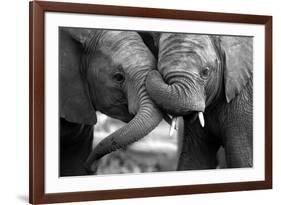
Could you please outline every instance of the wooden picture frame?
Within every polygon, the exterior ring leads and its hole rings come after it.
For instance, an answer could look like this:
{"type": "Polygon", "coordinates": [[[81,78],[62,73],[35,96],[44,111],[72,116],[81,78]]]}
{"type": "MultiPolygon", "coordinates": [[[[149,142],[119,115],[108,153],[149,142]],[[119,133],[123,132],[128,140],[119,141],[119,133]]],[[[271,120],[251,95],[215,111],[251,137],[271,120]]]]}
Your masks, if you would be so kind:
{"type": "Polygon", "coordinates": [[[222,13],[192,11],[174,10],[145,8],[110,6],[86,4],[65,3],[38,1],[34,1],[29,3],[29,19],[30,23],[29,38],[29,45],[30,49],[29,60],[30,64],[29,85],[30,98],[29,111],[30,136],[29,141],[29,200],[31,204],[66,202],[113,199],[144,197],[175,195],[234,191],[268,189],[272,188],[272,17],[268,16],[222,13]],[[63,193],[45,193],[44,166],[44,161],[45,149],[44,145],[45,127],[45,113],[44,109],[46,96],[45,95],[45,70],[44,65],[45,61],[44,54],[45,50],[44,39],[44,21],[46,12],[57,12],[104,15],[133,17],[165,19],[188,20],[212,22],[239,23],[261,25],[265,27],[265,48],[264,52],[265,58],[265,122],[264,145],[265,153],[264,180],[258,181],[249,181],[226,183],[218,183],[189,185],[167,186],[143,188],[124,189],[87,191],[63,193]]]}

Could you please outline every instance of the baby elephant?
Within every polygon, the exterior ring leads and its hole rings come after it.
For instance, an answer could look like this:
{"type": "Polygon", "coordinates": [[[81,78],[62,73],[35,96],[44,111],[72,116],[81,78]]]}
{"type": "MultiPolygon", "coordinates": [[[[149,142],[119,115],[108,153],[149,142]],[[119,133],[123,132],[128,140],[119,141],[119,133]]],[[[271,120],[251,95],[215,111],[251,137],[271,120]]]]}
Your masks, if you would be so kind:
{"type": "Polygon", "coordinates": [[[159,124],[162,119],[162,114],[148,96],[145,86],[145,80],[148,72],[155,68],[156,64],[155,59],[150,51],[145,45],[141,37],[136,32],[126,31],[119,31],[92,29],[72,28],[64,27],[59,29],[60,43],[59,47],[60,97],[60,176],[67,176],[91,174],[95,172],[97,168],[97,163],[100,158],[107,154],[124,147],[144,137],[159,124]],[[129,123],[103,140],[92,151],[93,131],[93,126],[96,122],[96,111],[99,111],[111,117],[116,118],[129,123]]]}
{"type": "Polygon", "coordinates": [[[252,78],[253,64],[253,39],[249,37],[221,36],[203,35],[168,33],[153,33],[153,44],[149,43],[153,51],[158,55],[158,71],[154,70],[149,73],[146,82],[146,87],[149,94],[155,103],[165,111],[173,116],[183,116],[184,120],[184,134],[178,168],[180,170],[203,169],[217,168],[216,154],[219,148],[223,146],[225,150],[227,167],[232,168],[249,167],[253,167],[253,102],[252,98],[253,92],[253,82],[252,78]]]}

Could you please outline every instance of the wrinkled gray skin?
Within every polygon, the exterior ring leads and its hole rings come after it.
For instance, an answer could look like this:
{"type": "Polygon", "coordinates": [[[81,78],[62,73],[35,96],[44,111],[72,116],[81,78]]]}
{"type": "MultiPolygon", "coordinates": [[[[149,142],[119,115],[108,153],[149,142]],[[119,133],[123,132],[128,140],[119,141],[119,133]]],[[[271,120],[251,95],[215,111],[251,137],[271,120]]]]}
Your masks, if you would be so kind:
{"type": "Polygon", "coordinates": [[[178,170],[208,169],[217,167],[217,160],[216,155],[219,148],[223,146],[225,150],[227,167],[231,168],[240,167],[252,167],[252,132],[253,126],[252,105],[252,39],[245,37],[216,36],[200,35],[178,34],[165,33],[159,34],[153,34],[155,46],[158,48],[158,71],[151,71],[148,76],[146,82],[147,91],[156,104],[168,113],[174,116],[184,116],[184,132],[183,143],[178,166],[178,170]],[[205,120],[205,127],[200,126],[198,116],[198,112],[203,112],[205,120]]]}
{"type": "Polygon", "coordinates": [[[155,59],[140,37],[136,32],[112,31],[86,29],[60,28],[60,92],[61,144],[60,172],[61,176],[92,174],[96,171],[98,162],[101,157],[120,148],[123,148],[132,143],[140,139],[146,135],[157,126],[162,119],[162,114],[155,106],[149,98],[145,88],[145,78],[149,71],[155,68],[155,59]],[[92,151],[93,131],[92,127],[97,122],[95,111],[99,111],[111,117],[116,118],[129,123],[123,127],[104,139],[92,151]]]}

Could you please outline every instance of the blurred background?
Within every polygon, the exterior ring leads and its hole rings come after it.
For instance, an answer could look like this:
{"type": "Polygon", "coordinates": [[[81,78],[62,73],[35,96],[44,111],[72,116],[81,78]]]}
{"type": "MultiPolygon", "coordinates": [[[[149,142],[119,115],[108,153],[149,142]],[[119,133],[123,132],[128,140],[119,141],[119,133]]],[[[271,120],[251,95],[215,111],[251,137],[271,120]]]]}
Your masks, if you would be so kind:
{"type": "MultiPolygon", "coordinates": [[[[177,131],[171,137],[169,134],[170,125],[163,120],[152,132],[141,140],[129,146],[125,149],[119,150],[105,156],[100,160],[98,169],[97,174],[109,174],[132,173],[157,172],[162,171],[172,171],[176,170],[177,160],[177,131]]],[[[104,138],[116,130],[125,125],[125,123],[115,119],[109,117],[101,113],[97,112],[98,119],[94,131],[94,147],[104,138]]]]}

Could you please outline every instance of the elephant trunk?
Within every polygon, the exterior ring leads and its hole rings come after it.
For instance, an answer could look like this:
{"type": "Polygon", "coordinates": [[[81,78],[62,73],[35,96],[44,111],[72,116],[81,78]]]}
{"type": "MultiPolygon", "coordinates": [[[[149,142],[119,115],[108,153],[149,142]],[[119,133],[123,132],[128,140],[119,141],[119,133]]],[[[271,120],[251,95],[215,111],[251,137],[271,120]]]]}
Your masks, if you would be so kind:
{"type": "Polygon", "coordinates": [[[203,90],[203,86],[197,86],[196,82],[195,82],[190,78],[186,77],[183,73],[178,75],[178,74],[174,75],[169,81],[169,83],[165,82],[159,72],[153,69],[148,75],[146,81],[146,85],[147,91],[150,96],[156,104],[160,107],[166,112],[172,115],[177,116],[181,116],[187,114],[192,111],[204,112],[205,108],[205,98],[203,94],[202,96],[203,90]]]}
{"type": "Polygon", "coordinates": [[[205,109],[205,100],[204,83],[198,74],[192,71],[194,68],[194,61],[199,59],[195,51],[200,45],[200,43],[188,38],[183,34],[164,33],[157,37],[159,47],[158,62],[158,71],[151,71],[148,75],[146,82],[147,90],[150,96],[155,102],[160,107],[166,112],[172,115],[179,116],[187,114],[191,111],[196,111],[203,112],[205,109]]]}
{"type": "Polygon", "coordinates": [[[107,154],[117,150],[118,149],[123,148],[130,144],[139,140],[145,136],[150,132],[161,122],[162,118],[162,114],[154,105],[148,98],[146,94],[142,100],[139,111],[133,119],[126,125],[120,129],[110,135],[100,142],[95,148],[92,152],[87,159],[85,164],[86,170],[90,173],[94,173],[97,168],[97,161],[102,157],[107,154]]]}

